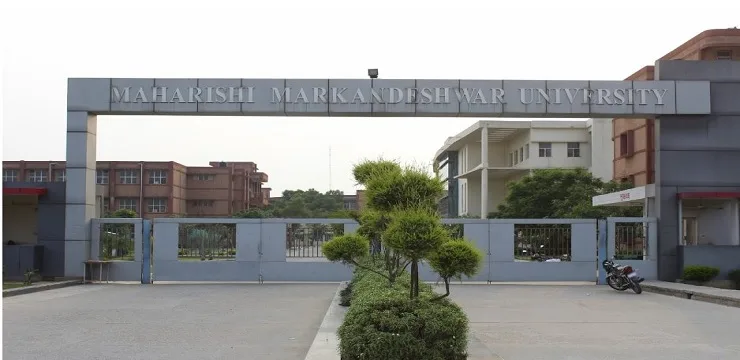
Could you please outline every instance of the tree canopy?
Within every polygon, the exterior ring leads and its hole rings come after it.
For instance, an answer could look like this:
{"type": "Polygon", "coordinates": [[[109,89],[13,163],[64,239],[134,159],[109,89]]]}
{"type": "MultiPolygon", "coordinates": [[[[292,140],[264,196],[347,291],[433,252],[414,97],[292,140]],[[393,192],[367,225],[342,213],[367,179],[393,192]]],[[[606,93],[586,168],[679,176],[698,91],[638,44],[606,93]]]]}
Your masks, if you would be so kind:
{"type": "Polygon", "coordinates": [[[592,207],[592,197],[599,195],[627,189],[632,187],[630,183],[605,182],[595,177],[585,169],[542,169],[534,170],[532,174],[521,179],[507,184],[508,191],[503,203],[499,205],[497,211],[489,214],[489,218],[601,218],[613,216],[634,217],[642,216],[642,210],[638,207],[592,207]]]}
{"type": "Polygon", "coordinates": [[[349,213],[344,210],[344,195],[342,191],[336,190],[332,190],[322,193],[314,189],[308,190],[285,190],[282,194],[282,198],[275,200],[265,209],[257,209],[243,210],[235,214],[234,217],[243,218],[269,218],[273,217],[284,218],[343,218],[350,217],[349,213]]]}
{"type": "Polygon", "coordinates": [[[419,298],[419,263],[425,260],[432,260],[431,267],[440,274],[445,283],[446,293],[432,299],[437,301],[449,295],[449,282],[451,278],[466,275],[470,276],[479,270],[482,254],[471,242],[456,238],[443,226],[437,208],[437,202],[444,191],[444,185],[438,176],[429,175],[424,169],[412,167],[402,167],[396,162],[380,159],[375,161],[365,161],[355,166],[353,172],[356,181],[366,187],[366,207],[355,217],[361,225],[356,233],[335,237],[323,245],[323,252],[329,260],[361,267],[386,277],[391,285],[410,265],[410,298],[419,298]],[[367,267],[364,263],[370,256],[373,265],[367,267]],[[379,267],[377,261],[383,262],[379,267]],[[451,245],[443,246],[454,241],[451,245]]]}

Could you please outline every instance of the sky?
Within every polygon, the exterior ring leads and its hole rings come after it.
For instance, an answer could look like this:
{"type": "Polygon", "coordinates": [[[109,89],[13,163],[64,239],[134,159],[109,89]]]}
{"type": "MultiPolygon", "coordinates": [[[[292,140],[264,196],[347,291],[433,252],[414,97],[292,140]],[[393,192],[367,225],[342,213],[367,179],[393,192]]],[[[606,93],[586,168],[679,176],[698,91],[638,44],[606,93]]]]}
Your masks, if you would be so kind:
{"type": "MultiPolygon", "coordinates": [[[[68,77],[219,78],[366,78],[368,68],[378,68],[381,78],[431,79],[592,80],[622,80],[704,30],[740,26],[740,3],[728,1],[702,1],[702,8],[665,0],[604,2],[586,1],[383,1],[240,1],[200,2],[158,0],[116,2],[64,1],[3,2],[0,18],[2,42],[2,160],[64,160],[66,145],[66,82],[68,77]]],[[[353,194],[356,188],[351,175],[352,166],[363,159],[388,158],[407,163],[431,165],[435,153],[445,141],[480,119],[471,118],[361,118],[98,116],[97,160],[175,161],[188,166],[207,166],[209,161],[253,161],[268,175],[273,194],[289,189],[341,190],[353,194]]]]}

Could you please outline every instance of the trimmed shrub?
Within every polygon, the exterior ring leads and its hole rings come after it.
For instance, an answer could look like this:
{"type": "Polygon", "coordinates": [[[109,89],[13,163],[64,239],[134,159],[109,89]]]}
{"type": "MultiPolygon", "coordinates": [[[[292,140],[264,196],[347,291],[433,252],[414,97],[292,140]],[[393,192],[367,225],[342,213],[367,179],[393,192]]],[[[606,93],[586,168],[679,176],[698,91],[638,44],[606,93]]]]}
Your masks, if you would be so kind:
{"type": "Polygon", "coordinates": [[[344,263],[354,263],[356,259],[364,257],[369,254],[369,241],[363,236],[355,234],[348,234],[344,235],[338,236],[329,241],[322,244],[322,252],[327,259],[331,261],[340,261],[344,263]]]}
{"type": "Polygon", "coordinates": [[[704,282],[710,281],[714,278],[719,275],[720,269],[715,267],[699,265],[691,265],[685,267],[683,273],[683,280],[689,281],[704,282]]]}
{"type": "Polygon", "coordinates": [[[735,288],[739,290],[740,290],[740,269],[736,269],[731,271],[728,273],[728,279],[734,282],[735,284],[735,288]]]}
{"type": "Polygon", "coordinates": [[[468,319],[460,307],[446,299],[439,301],[429,301],[436,296],[429,284],[419,284],[420,294],[419,298],[413,300],[408,297],[410,277],[405,271],[393,286],[389,286],[387,279],[368,270],[357,269],[352,282],[352,300],[343,322],[338,331],[342,360],[415,360],[424,359],[457,360],[466,359],[468,319]]]}

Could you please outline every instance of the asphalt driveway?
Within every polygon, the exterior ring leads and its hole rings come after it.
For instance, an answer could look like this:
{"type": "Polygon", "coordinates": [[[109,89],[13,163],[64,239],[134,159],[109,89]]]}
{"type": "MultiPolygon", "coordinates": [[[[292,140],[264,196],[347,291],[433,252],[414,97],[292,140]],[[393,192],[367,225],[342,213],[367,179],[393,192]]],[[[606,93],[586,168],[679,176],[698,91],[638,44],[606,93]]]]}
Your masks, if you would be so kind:
{"type": "Polygon", "coordinates": [[[22,360],[47,360],[162,359],[193,360],[216,359],[260,359],[303,360],[315,336],[338,285],[334,284],[222,284],[218,285],[87,285],[3,298],[3,354],[5,359],[22,360]]]}

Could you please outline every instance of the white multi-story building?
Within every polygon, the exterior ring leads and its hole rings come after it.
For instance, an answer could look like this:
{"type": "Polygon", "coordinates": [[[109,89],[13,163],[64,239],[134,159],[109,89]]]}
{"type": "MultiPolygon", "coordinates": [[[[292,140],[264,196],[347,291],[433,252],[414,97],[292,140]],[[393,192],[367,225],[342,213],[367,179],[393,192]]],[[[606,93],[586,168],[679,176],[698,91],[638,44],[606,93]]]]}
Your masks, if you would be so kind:
{"type": "Polygon", "coordinates": [[[520,179],[534,169],[553,168],[587,168],[596,176],[606,181],[612,180],[613,164],[612,128],[610,119],[591,119],[587,120],[543,120],[509,120],[479,121],[458,135],[448,138],[443,147],[436,154],[435,159],[440,162],[440,173],[448,180],[447,216],[479,216],[483,219],[504,200],[507,192],[506,183],[520,179]]]}

